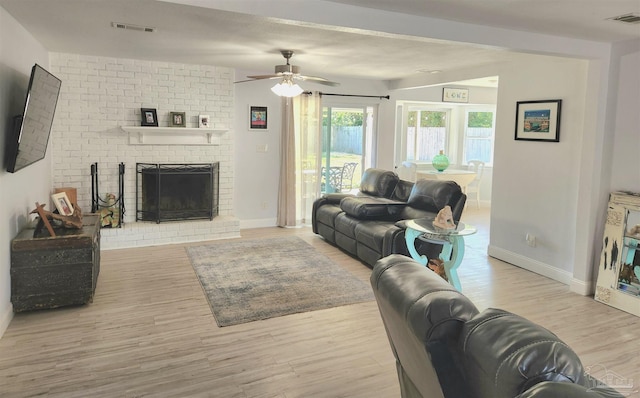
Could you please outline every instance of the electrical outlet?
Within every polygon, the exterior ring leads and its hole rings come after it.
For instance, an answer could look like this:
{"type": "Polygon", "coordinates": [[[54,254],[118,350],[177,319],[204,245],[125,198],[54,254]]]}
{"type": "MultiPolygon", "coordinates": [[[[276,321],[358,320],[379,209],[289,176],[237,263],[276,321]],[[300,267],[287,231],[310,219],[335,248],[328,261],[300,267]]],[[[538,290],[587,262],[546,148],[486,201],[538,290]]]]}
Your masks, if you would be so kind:
{"type": "Polygon", "coordinates": [[[531,247],[535,247],[536,245],[536,236],[531,234],[527,233],[525,237],[527,244],[531,247]]]}
{"type": "Polygon", "coordinates": [[[263,210],[266,210],[267,208],[267,202],[261,202],[261,206],[263,210]]]}

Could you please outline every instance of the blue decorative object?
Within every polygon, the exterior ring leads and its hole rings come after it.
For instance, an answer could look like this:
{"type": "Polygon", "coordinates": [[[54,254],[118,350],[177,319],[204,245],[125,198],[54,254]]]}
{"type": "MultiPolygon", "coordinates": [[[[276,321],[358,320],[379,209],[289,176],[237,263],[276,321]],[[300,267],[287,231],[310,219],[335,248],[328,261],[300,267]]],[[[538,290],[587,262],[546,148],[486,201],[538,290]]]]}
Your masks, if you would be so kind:
{"type": "Polygon", "coordinates": [[[439,154],[433,157],[432,164],[437,171],[442,172],[449,166],[449,160],[447,156],[445,155],[443,150],[440,150],[439,154]]]}

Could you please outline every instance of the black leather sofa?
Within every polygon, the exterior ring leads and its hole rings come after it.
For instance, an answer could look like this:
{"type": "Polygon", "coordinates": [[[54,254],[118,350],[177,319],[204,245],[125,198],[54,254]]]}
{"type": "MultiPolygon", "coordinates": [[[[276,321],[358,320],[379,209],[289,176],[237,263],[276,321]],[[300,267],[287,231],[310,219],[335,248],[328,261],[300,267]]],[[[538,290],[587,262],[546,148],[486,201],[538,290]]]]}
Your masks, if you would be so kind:
{"type": "MultiPolygon", "coordinates": [[[[404,220],[436,216],[439,211],[447,205],[451,206],[454,219],[459,222],[465,204],[466,198],[459,185],[452,181],[419,180],[415,183],[402,180],[392,171],[370,168],[363,173],[359,192],[355,194],[328,194],[315,201],[312,210],[312,224],[313,232],[322,236],[327,241],[333,244],[372,267],[378,259],[393,253],[409,255],[404,238],[404,220]]],[[[433,244],[419,243],[425,247],[419,249],[430,258],[438,255],[440,247],[434,248],[433,244]]]]}
{"type": "Polygon", "coordinates": [[[518,315],[499,309],[490,309],[480,312],[469,299],[446,282],[434,272],[405,256],[392,255],[382,259],[375,264],[370,280],[396,362],[402,397],[409,398],[445,397],[458,398],[603,398],[622,398],[621,394],[587,374],[575,352],[550,331],[518,315]]]}

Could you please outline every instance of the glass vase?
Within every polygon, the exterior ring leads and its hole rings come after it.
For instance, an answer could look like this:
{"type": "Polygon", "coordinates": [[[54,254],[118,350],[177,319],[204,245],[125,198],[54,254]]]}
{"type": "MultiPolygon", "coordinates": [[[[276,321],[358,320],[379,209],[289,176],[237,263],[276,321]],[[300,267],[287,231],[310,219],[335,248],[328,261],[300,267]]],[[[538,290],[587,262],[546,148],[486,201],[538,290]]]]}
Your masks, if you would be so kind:
{"type": "Polygon", "coordinates": [[[449,160],[447,156],[445,155],[443,150],[440,150],[439,154],[435,156],[434,157],[432,161],[433,166],[438,172],[442,172],[448,168],[449,164],[449,160]]]}

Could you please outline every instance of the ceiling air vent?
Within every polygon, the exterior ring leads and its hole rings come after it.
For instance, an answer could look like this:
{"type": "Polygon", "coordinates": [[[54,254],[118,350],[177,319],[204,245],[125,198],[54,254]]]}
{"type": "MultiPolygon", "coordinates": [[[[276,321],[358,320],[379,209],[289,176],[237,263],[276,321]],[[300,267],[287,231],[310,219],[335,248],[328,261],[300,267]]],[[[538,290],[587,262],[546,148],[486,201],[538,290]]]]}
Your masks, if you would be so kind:
{"type": "Polygon", "coordinates": [[[640,14],[634,13],[629,13],[631,14],[626,14],[615,17],[609,18],[611,20],[627,23],[635,24],[640,23],[640,14]]]}
{"type": "Polygon", "coordinates": [[[129,24],[115,22],[111,22],[112,27],[119,29],[132,30],[151,33],[155,32],[156,28],[151,27],[147,27],[129,24]]]}

